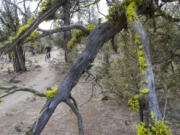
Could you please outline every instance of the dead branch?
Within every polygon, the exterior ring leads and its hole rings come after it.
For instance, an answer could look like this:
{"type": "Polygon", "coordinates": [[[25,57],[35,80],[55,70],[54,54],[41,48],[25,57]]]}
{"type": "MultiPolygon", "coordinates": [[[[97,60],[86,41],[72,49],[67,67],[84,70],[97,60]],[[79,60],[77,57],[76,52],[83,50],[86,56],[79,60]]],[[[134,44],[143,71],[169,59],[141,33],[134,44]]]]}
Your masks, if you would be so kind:
{"type": "Polygon", "coordinates": [[[71,25],[67,26],[64,26],[60,28],[52,30],[45,30],[39,29],[37,30],[44,32],[42,34],[33,39],[34,40],[36,40],[42,38],[46,36],[48,36],[55,33],[69,31],[73,29],[77,29],[81,30],[87,34],[91,33],[90,32],[89,30],[84,27],[80,25],[71,25]]]}
{"type": "Polygon", "coordinates": [[[37,96],[42,97],[46,97],[46,95],[45,94],[40,92],[36,90],[35,89],[22,87],[23,88],[16,86],[15,86],[5,87],[7,86],[3,87],[1,85],[0,89],[6,90],[4,94],[0,95],[0,98],[3,98],[8,96],[16,92],[20,91],[29,92],[37,96]]]}

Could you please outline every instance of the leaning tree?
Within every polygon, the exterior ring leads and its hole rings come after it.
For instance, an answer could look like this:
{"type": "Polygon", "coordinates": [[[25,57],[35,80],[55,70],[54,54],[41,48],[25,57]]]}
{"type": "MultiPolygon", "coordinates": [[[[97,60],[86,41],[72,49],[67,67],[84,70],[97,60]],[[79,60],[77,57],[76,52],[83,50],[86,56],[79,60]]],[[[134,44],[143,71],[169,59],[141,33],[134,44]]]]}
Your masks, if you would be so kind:
{"type": "MultiPolygon", "coordinates": [[[[151,60],[150,61],[149,43],[147,35],[139,18],[139,16],[146,16],[147,18],[151,18],[161,16],[171,21],[179,22],[180,19],[174,18],[170,15],[162,8],[164,4],[171,2],[179,2],[176,0],[161,0],[163,1],[155,0],[125,0],[121,1],[115,0],[106,0],[109,6],[109,13],[106,17],[107,21],[103,23],[97,24],[94,29],[77,25],[70,25],[66,26],[53,30],[47,31],[43,33],[38,36],[32,36],[34,40],[45,36],[51,34],[58,32],[64,31],[68,31],[72,29],[80,29],[76,37],[84,36],[88,36],[88,41],[85,49],[75,62],[68,74],[58,88],[52,91],[47,91],[46,94],[36,93],[36,90],[31,90],[27,88],[10,88],[17,90],[29,91],[36,94],[40,96],[46,96],[47,100],[42,109],[38,119],[34,123],[31,130],[27,133],[35,135],[39,135],[42,131],[55,110],[60,103],[65,102],[73,111],[77,117],[78,120],[79,134],[82,135],[84,134],[83,127],[82,118],[77,106],[75,99],[71,96],[71,92],[73,88],[78,82],[81,76],[84,72],[88,72],[88,70],[96,56],[98,52],[102,47],[104,43],[111,39],[117,34],[123,30],[130,29],[133,36],[134,44],[138,50],[137,53],[138,57],[139,69],[141,76],[141,84],[138,97],[135,98],[139,101],[140,111],[140,116],[142,123],[138,129],[139,134],[158,134],[159,130],[156,126],[162,125],[160,126],[164,129],[160,129],[162,133],[168,135],[172,133],[163,124],[163,117],[160,111],[155,89],[155,84],[154,77],[151,60]]],[[[83,1],[79,0],[46,0],[41,2],[41,10],[38,15],[21,33],[12,40],[7,43],[0,48],[0,53],[6,53],[9,51],[22,44],[37,28],[40,23],[54,15],[57,10],[61,7],[65,7],[68,1],[71,5],[71,6],[75,5],[74,10],[78,9],[82,7],[86,7],[90,6],[99,2],[101,0],[95,0],[95,1],[85,5],[82,5],[83,1]]],[[[75,42],[78,39],[74,38],[75,42]]]]}

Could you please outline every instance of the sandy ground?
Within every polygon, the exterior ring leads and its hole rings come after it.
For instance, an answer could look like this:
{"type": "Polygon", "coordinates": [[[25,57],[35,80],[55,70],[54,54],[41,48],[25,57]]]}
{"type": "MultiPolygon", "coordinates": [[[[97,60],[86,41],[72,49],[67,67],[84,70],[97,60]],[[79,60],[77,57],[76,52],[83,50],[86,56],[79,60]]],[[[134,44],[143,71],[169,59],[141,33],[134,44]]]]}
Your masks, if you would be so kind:
{"type": "MultiPolygon", "coordinates": [[[[99,88],[96,89],[95,94],[91,101],[87,102],[91,94],[91,83],[78,83],[74,89],[73,88],[72,94],[77,101],[79,106],[80,112],[82,114],[84,127],[85,135],[135,135],[135,125],[138,121],[137,114],[129,111],[127,107],[123,104],[118,103],[113,100],[102,101],[103,94],[99,94],[99,88]]],[[[47,99],[43,98],[37,97],[29,93],[22,92],[18,92],[3,99],[4,100],[0,105],[0,135],[21,135],[25,133],[32,125],[38,116],[39,111],[47,99]]],[[[56,88],[61,82],[64,78],[66,74],[62,72],[63,57],[63,51],[57,50],[53,50],[52,55],[52,61],[48,63],[44,61],[44,55],[27,56],[28,65],[30,70],[24,73],[20,74],[8,74],[7,69],[1,68],[0,75],[0,83],[6,84],[14,75],[16,80],[21,80],[16,85],[31,87],[40,91],[44,93],[47,87],[56,88]]],[[[77,121],[75,115],[70,113],[68,106],[62,103],[57,108],[42,133],[42,135],[77,135],[78,133],[77,121]]],[[[84,81],[82,77],[80,81],[84,81]]]]}

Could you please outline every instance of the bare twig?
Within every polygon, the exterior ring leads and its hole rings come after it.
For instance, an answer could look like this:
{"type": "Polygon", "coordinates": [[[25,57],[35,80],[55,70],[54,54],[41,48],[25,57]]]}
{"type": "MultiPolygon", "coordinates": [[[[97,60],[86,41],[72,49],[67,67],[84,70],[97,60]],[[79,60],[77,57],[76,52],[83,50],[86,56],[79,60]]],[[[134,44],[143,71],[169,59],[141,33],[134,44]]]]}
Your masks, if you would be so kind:
{"type": "Polygon", "coordinates": [[[18,9],[24,16],[29,18],[32,17],[28,14],[23,12],[19,6],[14,3],[12,3],[12,2],[8,0],[4,0],[5,2],[12,5],[18,9]]]}
{"type": "Polygon", "coordinates": [[[106,17],[100,10],[99,7],[98,3],[96,3],[97,8],[99,13],[103,16],[106,17]]]}

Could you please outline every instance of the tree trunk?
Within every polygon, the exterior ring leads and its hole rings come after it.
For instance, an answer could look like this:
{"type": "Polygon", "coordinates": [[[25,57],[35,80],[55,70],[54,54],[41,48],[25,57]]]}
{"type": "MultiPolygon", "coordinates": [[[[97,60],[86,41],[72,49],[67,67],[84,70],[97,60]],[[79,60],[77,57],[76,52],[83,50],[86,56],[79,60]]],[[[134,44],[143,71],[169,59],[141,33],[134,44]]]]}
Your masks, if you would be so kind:
{"type": "MultiPolygon", "coordinates": [[[[63,6],[63,16],[64,24],[65,26],[70,25],[70,18],[71,20],[70,15],[70,10],[71,6],[69,2],[65,2],[67,3],[63,6]]],[[[68,50],[67,46],[68,42],[71,38],[71,32],[70,31],[66,31],[66,33],[65,31],[63,36],[64,40],[64,44],[63,46],[65,53],[65,61],[66,63],[69,62],[68,55],[68,50]]]]}
{"type": "Polygon", "coordinates": [[[25,57],[22,46],[18,45],[19,46],[15,46],[15,48],[13,50],[14,55],[13,58],[13,67],[15,72],[22,72],[26,71],[25,62],[25,57]]]}
{"type": "Polygon", "coordinates": [[[152,117],[152,113],[154,114],[155,120],[162,120],[162,116],[160,110],[158,101],[155,89],[155,83],[153,71],[151,62],[150,58],[149,43],[148,38],[144,29],[141,23],[135,20],[134,27],[135,32],[139,33],[143,48],[144,58],[146,62],[147,66],[145,69],[145,75],[141,77],[141,82],[143,82],[147,81],[149,82],[142,85],[142,89],[148,89],[148,93],[146,99],[145,99],[147,103],[147,109],[148,113],[147,118],[146,117],[148,123],[145,124],[148,125],[153,123],[152,117]]]}

